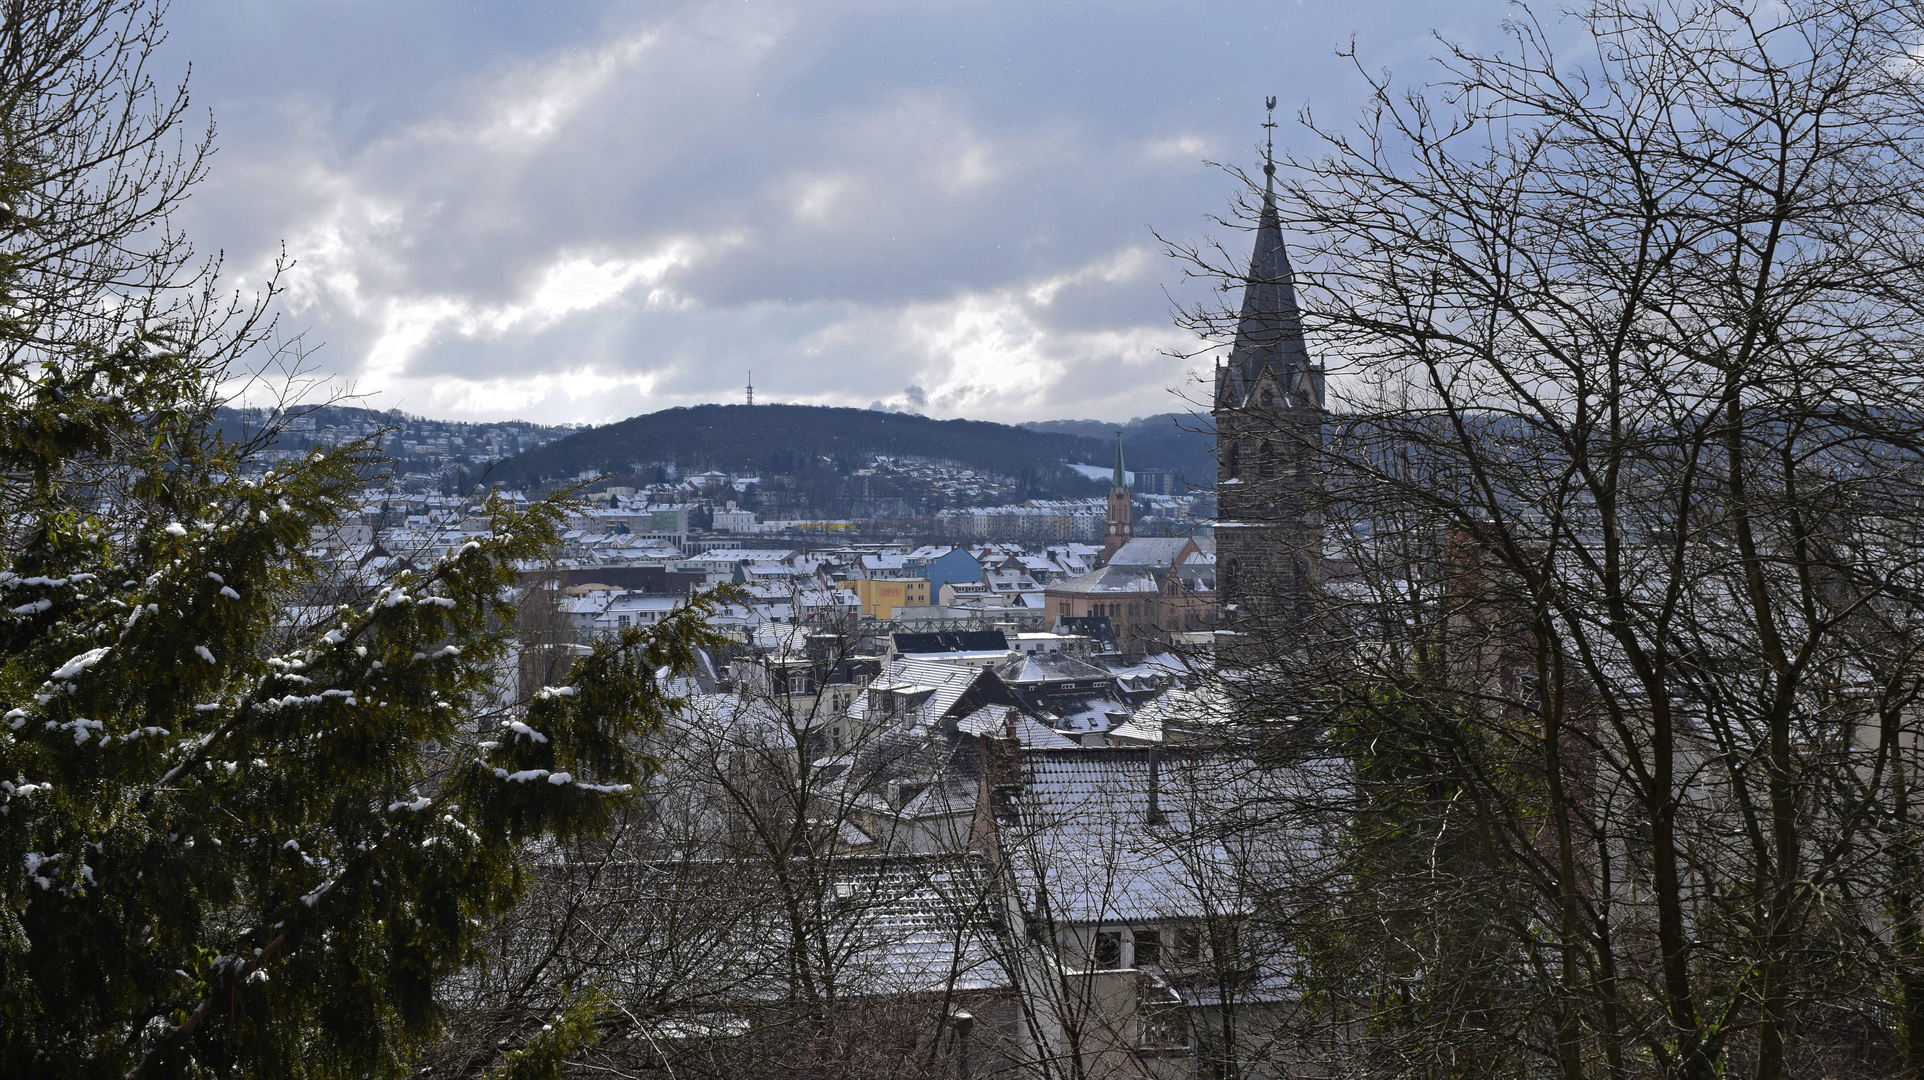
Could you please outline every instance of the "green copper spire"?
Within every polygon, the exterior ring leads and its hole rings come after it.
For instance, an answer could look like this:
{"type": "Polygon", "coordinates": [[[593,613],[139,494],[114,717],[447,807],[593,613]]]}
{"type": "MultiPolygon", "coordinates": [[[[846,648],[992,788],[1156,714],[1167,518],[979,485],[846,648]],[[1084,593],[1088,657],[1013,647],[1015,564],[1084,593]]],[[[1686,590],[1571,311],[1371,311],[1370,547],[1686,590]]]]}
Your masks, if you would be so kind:
{"type": "Polygon", "coordinates": [[[1116,457],[1112,481],[1112,487],[1119,489],[1128,487],[1127,476],[1124,466],[1123,447],[1122,443],[1123,433],[1118,430],[1117,435],[1116,457]]]}

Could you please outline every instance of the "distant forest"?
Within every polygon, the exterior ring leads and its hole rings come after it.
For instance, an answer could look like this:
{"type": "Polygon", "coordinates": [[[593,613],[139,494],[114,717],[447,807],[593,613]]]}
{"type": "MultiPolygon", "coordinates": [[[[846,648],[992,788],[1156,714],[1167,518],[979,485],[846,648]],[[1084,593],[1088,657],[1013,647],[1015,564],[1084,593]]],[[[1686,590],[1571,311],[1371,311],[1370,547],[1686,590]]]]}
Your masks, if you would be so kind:
{"type": "MultiPolygon", "coordinates": [[[[860,466],[870,454],[953,461],[983,472],[1012,477],[1040,496],[1082,496],[1097,488],[1060,468],[1062,463],[1105,464],[1113,460],[1113,428],[1087,421],[1054,422],[1074,430],[1057,430],[1052,424],[1015,426],[971,420],[937,420],[913,414],[802,405],[704,405],[666,410],[583,431],[499,464],[490,478],[514,486],[533,486],[572,478],[585,471],[624,473],[634,464],[672,463],[684,470],[710,468],[770,476],[802,473],[814,465],[830,464],[842,472],[860,466]]],[[[1207,437],[1180,431],[1171,415],[1135,421],[1123,430],[1130,467],[1190,470],[1206,475],[1199,463],[1210,455],[1207,437]]]]}
{"type": "MultiPolygon", "coordinates": [[[[1214,488],[1216,475],[1213,419],[1206,414],[1166,413],[1133,419],[1122,425],[1091,420],[1064,420],[1029,422],[1019,426],[1032,431],[1084,436],[1102,441],[1105,454],[1112,454],[1115,431],[1122,431],[1127,467],[1174,471],[1196,489],[1214,488]]],[[[1104,456],[1094,463],[1106,464],[1113,459],[1104,456]]]]}

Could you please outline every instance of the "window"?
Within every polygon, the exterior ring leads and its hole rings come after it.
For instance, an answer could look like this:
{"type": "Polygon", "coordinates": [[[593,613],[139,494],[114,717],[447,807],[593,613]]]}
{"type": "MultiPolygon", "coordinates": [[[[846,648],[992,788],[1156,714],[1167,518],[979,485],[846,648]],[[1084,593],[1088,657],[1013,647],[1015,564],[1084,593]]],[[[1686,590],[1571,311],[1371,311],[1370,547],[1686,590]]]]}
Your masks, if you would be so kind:
{"type": "Polygon", "coordinates": [[[1268,479],[1272,477],[1274,470],[1274,451],[1272,443],[1265,439],[1259,446],[1259,476],[1263,479],[1268,479]]]}
{"type": "Polygon", "coordinates": [[[1274,403],[1274,391],[1270,388],[1264,388],[1261,393],[1261,402],[1264,407],[1271,407],[1274,403]]]}
{"type": "Polygon", "coordinates": [[[1095,967],[1102,969],[1112,969],[1119,968],[1121,964],[1121,937],[1119,933],[1103,932],[1096,935],[1093,959],[1095,967]]]}
{"type": "Polygon", "coordinates": [[[1159,962],[1161,936],[1159,931],[1146,929],[1137,929],[1132,932],[1134,947],[1134,961],[1137,968],[1146,964],[1155,964],[1159,962]]]}
{"type": "Polygon", "coordinates": [[[996,785],[990,792],[990,804],[992,816],[998,824],[1009,825],[1020,825],[1019,800],[1019,786],[1011,784],[996,785]]]}
{"type": "Polygon", "coordinates": [[[1227,457],[1227,471],[1229,479],[1238,479],[1240,475],[1240,443],[1231,442],[1227,457]]]}
{"type": "Polygon", "coordinates": [[[1186,927],[1178,929],[1175,933],[1170,959],[1178,963],[1196,964],[1202,960],[1202,936],[1197,928],[1186,927]]]}
{"type": "Polygon", "coordinates": [[[1140,1022],[1138,1045],[1143,1050],[1185,1053],[1189,1048],[1189,1027],[1183,1002],[1172,990],[1143,987],[1139,1008],[1140,1022]]]}

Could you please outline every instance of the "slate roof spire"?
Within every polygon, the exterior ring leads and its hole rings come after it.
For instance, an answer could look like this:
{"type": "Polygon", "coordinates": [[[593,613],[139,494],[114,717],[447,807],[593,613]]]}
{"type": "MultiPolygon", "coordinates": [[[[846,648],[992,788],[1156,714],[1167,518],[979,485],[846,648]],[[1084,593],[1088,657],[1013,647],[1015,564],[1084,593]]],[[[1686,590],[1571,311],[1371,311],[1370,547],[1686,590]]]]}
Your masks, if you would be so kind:
{"type": "Polygon", "coordinates": [[[1217,408],[1241,408],[1258,380],[1267,372],[1275,376],[1290,405],[1310,404],[1320,408],[1323,402],[1322,368],[1312,363],[1306,348],[1291,267],[1282,236],[1274,189],[1273,134],[1275,97],[1266,99],[1270,117],[1266,120],[1265,185],[1256,238],[1229,362],[1218,377],[1217,408]]]}
{"type": "Polygon", "coordinates": [[[1124,467],[1123,444],[1123,432],[1117,431],[1116,455],[1112,481],[1112,488],[1119,489],[1128,487],[1127,474],[1124,467]]]}

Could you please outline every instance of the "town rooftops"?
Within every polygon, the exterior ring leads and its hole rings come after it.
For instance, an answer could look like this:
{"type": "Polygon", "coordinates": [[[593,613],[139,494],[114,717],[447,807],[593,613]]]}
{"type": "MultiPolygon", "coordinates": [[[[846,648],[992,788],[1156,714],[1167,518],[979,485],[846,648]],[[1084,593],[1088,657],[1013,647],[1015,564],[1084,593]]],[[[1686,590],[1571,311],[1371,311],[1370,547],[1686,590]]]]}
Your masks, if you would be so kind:
{"type": "Polygon", "coordinates": [[[1020,758],[1020,787],[998,831],[1020,899],[1046,894],[1051,917],[1070,923],[1095,924],[1194,919],[1213,903],[1237,903],[1226,869],[1234,863],[1210,835],[1209,820],[1234,808],[1249,785],[1237,762],[1160,752],[1160,760],[1144,747],[1026,751],[1020,758]]]}

